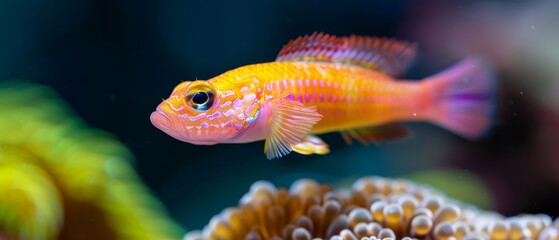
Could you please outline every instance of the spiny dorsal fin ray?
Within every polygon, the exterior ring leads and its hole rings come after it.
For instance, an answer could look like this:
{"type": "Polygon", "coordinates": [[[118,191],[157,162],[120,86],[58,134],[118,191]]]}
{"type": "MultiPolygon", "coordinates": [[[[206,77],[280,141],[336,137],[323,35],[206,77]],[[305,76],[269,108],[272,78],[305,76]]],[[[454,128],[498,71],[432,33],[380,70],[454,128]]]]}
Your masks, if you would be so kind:
{"type": "Polygon", "coordinates": [[[339,37],[327,34],[314,32],[312,35],[308,35],[292,40],[281,49],[275,61],[314,61],[335,62],[356,65],[375,70],[380,71],[392,76],[402,75],[411,64],[416,54],[416,44],[391,39],[374,37],[353,35],[349,36],[339,37]]]}

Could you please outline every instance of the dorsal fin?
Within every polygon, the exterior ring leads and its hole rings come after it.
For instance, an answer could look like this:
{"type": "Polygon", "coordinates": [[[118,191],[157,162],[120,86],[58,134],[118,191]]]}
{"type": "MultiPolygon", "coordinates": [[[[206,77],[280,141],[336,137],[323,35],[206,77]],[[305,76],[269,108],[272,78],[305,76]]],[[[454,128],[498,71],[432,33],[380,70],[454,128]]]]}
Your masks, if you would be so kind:
{"type": "Polygon", "coordinates": [[[352,35],[348,37],[338,37],[322,33],[315,33],[292,40],[282,48],[275,61],[313,61],[336,62],[356,65],[375,70],[380,71],[392,76],[396,76],[401,74],[408,68],[415,57],[416,53],[416,44],[390,39],[364,36],[352,35]]]}

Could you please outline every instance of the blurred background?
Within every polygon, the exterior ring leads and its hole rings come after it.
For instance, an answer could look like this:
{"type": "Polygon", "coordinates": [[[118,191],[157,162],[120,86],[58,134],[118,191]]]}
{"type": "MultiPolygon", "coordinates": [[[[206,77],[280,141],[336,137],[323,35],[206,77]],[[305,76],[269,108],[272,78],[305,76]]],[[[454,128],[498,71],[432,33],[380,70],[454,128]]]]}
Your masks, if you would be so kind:
{"type": "Polygon", "coordinates": [[[224,207],[235,205],[253,181],[264,179],[284,187],[299,178],[311,178],[341,186],[362,175],[411,178],[438,186],[451,195],[507,215],[523,213],[546,213],[555,218],[559,215],[559,150],[556,146],[559,139],[559,58],[559,2],[553,0],[451,1],[445,0],[421,1],[411,0],[295,1],[183,1],[77,0],[73,1],[1,0],[0,5],[0,80],[21,79],[53,88],[90,127],[110,132],[129,149],[135,158],[134,167],[141,179],[166,208],[171,218],[187,229],[200,229],[224,207]],[[317,31],[338,35],[355,34],[381,36],[418,42],[419,55],[406,79],[421,79],[444,69],[470,54],[482,54],[494,63],[499,81],[499,96],[494,128],[484,139],[474,142],[463,139],[439,127],[425,123],[407,123],[415,133],[414,139],[378,146],[346,145],[338,133],[327,134],[323,138],[331,147],[331,153],[324,156],[302,156],[294,153],[278,160],[268,161],[263,154],[263,142],[234,145],[196,146],[174,140],[151,125],[149,115],[177,84],[184,80],[207,79],[239,66],[273,60],[280,49],[288,40],[317,31]],[[475,185],[477,190],[468,191],[459,184],[475,185]]]}

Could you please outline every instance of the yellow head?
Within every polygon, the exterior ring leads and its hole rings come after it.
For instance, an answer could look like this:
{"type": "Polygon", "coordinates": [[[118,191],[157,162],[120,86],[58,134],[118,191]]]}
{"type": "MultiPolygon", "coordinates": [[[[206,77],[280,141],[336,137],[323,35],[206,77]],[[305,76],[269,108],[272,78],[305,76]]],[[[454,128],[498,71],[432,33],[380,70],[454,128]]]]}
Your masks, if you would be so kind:
{"type": "Polygon", "coordinates": [[[206,81],[201,80],[184,82],[175,87],[169,98],[165,99],[150,116],[152,124],[169,135],[179,140],[195,144],[206,145],[228,142],[235,142],[256,119],[260,108],[259,94],[255,87],[247,86],[239,86],[240,82],[221,81],[215,79],[206,81]]]}

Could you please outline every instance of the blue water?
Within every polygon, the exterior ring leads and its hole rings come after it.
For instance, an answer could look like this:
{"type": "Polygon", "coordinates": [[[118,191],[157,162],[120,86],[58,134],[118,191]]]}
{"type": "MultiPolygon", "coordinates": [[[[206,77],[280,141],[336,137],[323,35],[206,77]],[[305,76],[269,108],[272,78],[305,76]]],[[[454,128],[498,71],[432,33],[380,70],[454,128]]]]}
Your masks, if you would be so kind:
{"type": "Polygon", "coordinates": [[[559,196],[559,153],[548,143],[559,140],[555,124],[559,113],[551,89],[558,89],[553,73],[559,48],[556,44],[559,35],[553,25],[558,19],[551,9],[558,9],[556,3],[549,1],[475,1],[459,2],[433,1],[428,4],[420,1],[277,1],[273,2],[229,1],[164,1],[88,0],[68,1],[4,0],[0,3],[0,79],[22,79],[47,85],[58,91],[78,114],[93,127],[112,132],[131,149],[137,159],[135,167],[147,185],[168,209],[171,216],[188,229],[200,229],[215,214],[225,207],[235,205],[254,180],[266,179],[280,186],[287,186],[298,178],[311,178],[334,184],[365,175],[404,177],[430,170],[458,170],[479,178],[489,189],[494,209],[508,215],[524,212],[540,212],[559,216],[556,200],[559,196]],[[331,147],[331,153],[324,156],[304,156],[292,154],[278,160],[268,161],[263,154],[263,142],[238,145],[197,146],[177,141],[152,126],[148,116],[177,84],[184,80],[207,79],[233,68],[253,63],[272,61],[282,45],[291,39],[315,31],[322,31],[338,35],[357,34],[383,36],[418,42],[420,55],[403,79],[420,79],[448,67],[471,53],[485,54],[495,63],[499,80],[498,109],[493,130],[487,137],[478,141],[468,141],[430,123],[406,123],[416,133],[412,139],[378,146],[346,145],[337,132],[322,137],[331,147]]]}

